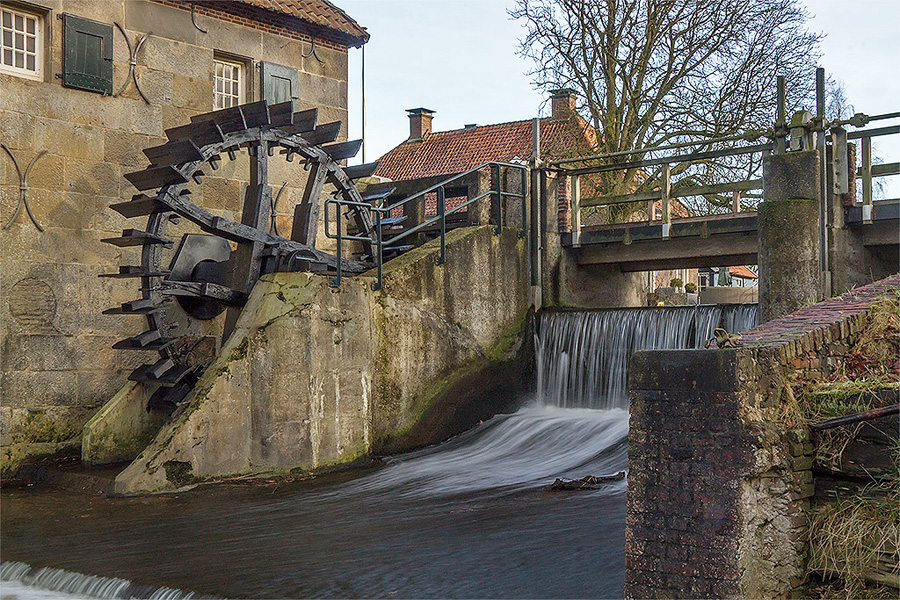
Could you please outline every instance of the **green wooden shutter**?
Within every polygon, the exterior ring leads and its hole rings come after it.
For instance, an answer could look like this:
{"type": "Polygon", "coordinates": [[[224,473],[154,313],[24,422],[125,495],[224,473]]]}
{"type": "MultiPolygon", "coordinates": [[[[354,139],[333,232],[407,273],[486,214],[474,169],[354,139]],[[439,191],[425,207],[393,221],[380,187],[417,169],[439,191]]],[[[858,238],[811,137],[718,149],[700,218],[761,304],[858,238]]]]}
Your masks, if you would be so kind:
{"type": "Polygon", "coordinates": [[[108,94],[112,94],[113,60],[113,27],[97,22],[63,13],[63,43],[64,47],[63,60],[63,74],[62,81],[64,86],[108,94]]]}
{"type": "Polygon", "coordinates": [[[298,99],[299,85],[298,71],[293,68],[269,62],[260,62],[261,74],[261,95],[270,105],[298,99]]]}

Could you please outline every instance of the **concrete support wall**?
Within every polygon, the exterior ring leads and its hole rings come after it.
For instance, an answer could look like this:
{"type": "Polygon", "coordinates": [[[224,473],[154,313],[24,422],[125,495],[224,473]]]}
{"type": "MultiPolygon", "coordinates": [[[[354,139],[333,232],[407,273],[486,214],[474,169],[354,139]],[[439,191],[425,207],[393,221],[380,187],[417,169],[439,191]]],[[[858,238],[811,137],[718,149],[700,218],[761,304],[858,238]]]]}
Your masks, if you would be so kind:
{"type": "MultiPolygon", "coordinates": [[[[542,195],[541,229],[542,255],[542,306],[546,308],[608,308],[645,306],[647,291],[646,276],[639,272],[623,273],[618,265],[579,265],[577,249],[566,249],[562,247],[559,228],[560,210],[557,200],[561,184],[559,178],[549,177],[542,195]]],[[[563,189],[562,194],[568,199],[567,192],[563,189]]],[[[568,185],[566,178],[561,185],[568,185]]]]}
{"type": "MultiPolygon", "coordinates": [[[[55,451],[79,436],[84,423],[124,384],[129,373],[147,357],[111,349],[112,343],[145,330],[143,318],[102,315],[100,311],[140,297],[136,280],[97,279],[99,274],[115,272],[120,265],[139,265],[140,249],[114,247],[99,240],[119,236],[125,227],[144,228],[146,220],[127,220],[107,206],[127,200],[137,191],[122,176],[149,164],[141,150],[165,142],[164,129],[186,124],[196,114],[213,110],[214,57],[219,53],[245,60],[246,102],[259,99],[258,63],[263,59],[299,69],[299,109],[317,107],[319,122],[346,121],[347,49],[319,37],[317,52],[325,64],[306,54],[311,41],[292,20],[292,30],[235,17],[224,21],[224,9],[198,6],[198,20],[209,33],[203,34],[192,25],[189,3],[177,8],[146,0],[31,0],[20,5],[43,16],[45,64],[41,81],[0,72],[0,140],[15,155],[22,169],[42,150],[28,177],[28,203],[43,232],[32,223],[24,209],[0,235],[0,397],[1,471],[8,473],[30,455],[55,451]],[[62,71],[63,31],[61,12],[92,19],[113,28],[113,90],[117,90],[129,79],[129,48],[114,23],[122,24],[133,46],[144,34],[152,31],[137,56],[136,76],[150,103],[140,98],[133,83],[116,97],[62,86],[54,75],[62,71]]],[[[226,162],[195,189],[191,200],[219,215],[240,220],[240,205],[248,173],[246,154],[226,162]]],[[[306,176],[301,163],[272,160],[270,174],[274,187],[289,181],[278,207],[279,232],[289,232],[294,206],[300,201],[306,176]]],[[[19,201],[19,179],[11,160],[0,150],[0,227],[12,219],[19,201]]]]}
{"type": "Polygon", "coordinates": [[[764,200],[758,208],[760,323],[774,319],[816,302],[822,297],[820,256],[819,209],[820,198],[819,183],[819,160],[817,151],[807,151],[765,156],[764,161],[764,200]]]}
{"type": "Polygon", "coordinates": [[[846,352],[865,324],[868,307],[890,290],[900,289],[900,276],[895,276],[769,322],[743,335],[744,346],[736,349],[638,352],[632,358],[630,378],[631,401],[625,595],[630,598],[787,598],[803,581],[806,571],[806,515],[813,492],[812,451],[808,429],[785,425],[784,391],[799,371],[807,378],[822,377],[835,356],[846,352]]]}
{"type": "Polygon", "coordinates": [[[519,354],[531,347],[522,340],[528,312],[528,276],[524,241],[514,229],[495,237],[491,225],[455,230],[448,236],[446,264],[436,265],[437,239],[387,264],[382,291],[372,292],[370,276],[345,279],[340,288],[330,288],[327,277],[297,273],[270,274],[258,281],[231,337],[198,384],[189,404],[162,430],[150,446],[116,479],[115,490],[123,494],[177,488],[197,481],[238,474],[294,469],[312,469],[350,461],[372,453],[409,449],[444,439],[502,410],[511,409],[519,391],[529,384],[530,361],[519,354]]]}

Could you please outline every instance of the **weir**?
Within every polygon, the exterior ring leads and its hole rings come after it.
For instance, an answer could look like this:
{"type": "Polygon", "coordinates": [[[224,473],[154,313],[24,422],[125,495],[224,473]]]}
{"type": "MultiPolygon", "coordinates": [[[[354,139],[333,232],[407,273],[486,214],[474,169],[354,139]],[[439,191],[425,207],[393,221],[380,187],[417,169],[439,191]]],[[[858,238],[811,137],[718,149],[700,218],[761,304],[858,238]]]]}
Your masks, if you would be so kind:
{"type": "Polygon", "coordinates": [[[713,335],[714,328],[721,327],[732,333],[745,331],[757,325],[758,307],[754,304],[685,306],[595,311],[547,312],[541,314],[535,342],[538,402],[564,407],[579,407],[599,409],[627,408],[627,373],[631,355],[637,350],[680,349],[701,348],[713,335]]]}

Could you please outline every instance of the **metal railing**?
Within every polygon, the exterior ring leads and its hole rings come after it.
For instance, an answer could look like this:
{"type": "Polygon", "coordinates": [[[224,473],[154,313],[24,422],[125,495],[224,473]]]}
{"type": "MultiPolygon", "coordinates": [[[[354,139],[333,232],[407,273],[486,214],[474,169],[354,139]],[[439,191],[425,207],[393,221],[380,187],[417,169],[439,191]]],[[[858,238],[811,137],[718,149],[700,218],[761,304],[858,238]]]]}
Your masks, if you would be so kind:
{"type": "MultiPolygon", "coordinates": [[[[900,133],[900,125],[846,133],[845,125],[862,128],[871,122],[899,118],[898,112],[869,116],[859,112],[849,119],[828,121],[824,114],[824,70],[818,68],[816,86],[817,106],[815,115],[807,111],[796,111],[788,122],[785,117],[785,79],[779,75],[777,83],[776,123],[765,131],[750,130],[741,135],[693,141],[637,150],[562,159],[550,163],[549,168],[561,176],[572,177],[570,197],[572,244],[579,247],[581,239],[582,211],[594,207],[610,207],[623,204],[647,203],[647,220],[629,223],[661,224],[661,239],[668,239],[672,218],[672,200],[678,198],[731,194],[730,207],[720,204],[723,215],[736,215],[743,210],[742,199],[760,199],[761,193],[747,193],[763,189],[763,179],[758,175],[762,165],[761,159],[748,179],[709,185],[673,185],[673,165],[683,171],[695,163],[750,154],[780,154],[786,151],[818,149],[820,153],[823,198],[829,193],[825,189],[825,170],[830,166],[834,172],[835,189],[855,202],[855,176],[862,180],[862,217],[864,224],[872,221],[874,178],[900,174],[900,163],[872,164],[872,138],[900,133]],[[582,177],[617,171],[644,170],[652,167],[658,170],[647,180],[655,182],[652,190],[616,195],[582,197],[582,177]],[[861,165],[848,165],[854,156],[847,157],[847,140],[859,139],[861,146],[861,165]],[[715,144],[744,141],[747,145],[717,149],[707,149],[715,144]],[[832,164],[826,166],[826,137],[833,150],[832,164]],[[706,145],[702,150],[677,154],[671,152],[706,145]],[[667,152],[667,156],[652,156],[659,152],[667,152]],[[657,202],[661,209],[657,218],[657,202]]],[[[821,217],[823,228],[827,220],[824,213],[821,217]]]]}
{"type": "Polygon", "coordinates": [[[483,199],[490,197],[496,200],[491,218],[494,222],[494,234],[499,235],[502,231],[504,218],[503,198],[509,197],[521,199],[523,231],[519,233],[524,237],[524,228],[527,221],[527,209],[528,169],[526,165],[497,162],[487,162],[431,186],[397,202],[385,206],[386,198],[377,199],[376,204],[336,198],[327,199],[324,206],[325,214],[325,234],[327,238],[336,240],[337,262],[336,276],[331,281],[332,286],[339,286],[342,278],[341,262],[343,257],[343,240],[365,242],[372,244],[377,277],[371,288],[376,291],[382,288],[383,262],[384,251],[410,236],[422,232],[438,223],[440,254],[435,260],[437,264],[444,264],[446,255],[447,216],[464,210],[483,199]],[[430,193],[436,194],[437,211],[435,215],[385,240],[384,225],[394,212],[415,201],[422,200],[430,193]],[[450,185],[490,167],[493,179],[491,188],[449,209],[446,206],[446,190],[450,185]],[[373,225],[372,235],[355,235],[342,232],[341,207],[363,211],[368,214],[373,225]],[[502,172],[503,168],[519,170],[521,178],[521,192],[504,191],[502,172]],[[336,230],[333,234],[329,225],[332,214],[331,207],[335,207],[334,216],[336,230]]]}

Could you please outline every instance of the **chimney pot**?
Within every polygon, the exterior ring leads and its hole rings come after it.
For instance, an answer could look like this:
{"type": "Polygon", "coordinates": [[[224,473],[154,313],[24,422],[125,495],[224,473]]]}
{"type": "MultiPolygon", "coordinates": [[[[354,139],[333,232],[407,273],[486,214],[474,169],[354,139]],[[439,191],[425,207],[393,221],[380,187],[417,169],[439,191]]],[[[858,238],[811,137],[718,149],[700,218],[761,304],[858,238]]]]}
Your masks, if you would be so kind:
{"type": "Polygon", "coordinates": [[[415,108],[407,110],[410,121],[410,132],[409,139],[412,140],[422,139],[432,131],[432,121],[435,111],[424,108],[415,108]]]}
{"type": "Polygon", "coordinates": [[[575,113],[576,105],[576,91],[568,88],[555,89],[550,91],[551,97],[551,119],[556,120],[564,120],[569,118],[575,113]]]}

